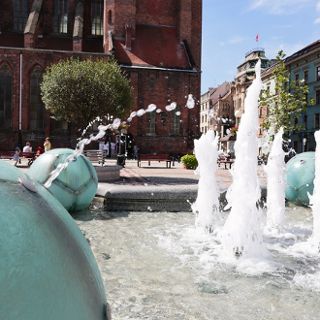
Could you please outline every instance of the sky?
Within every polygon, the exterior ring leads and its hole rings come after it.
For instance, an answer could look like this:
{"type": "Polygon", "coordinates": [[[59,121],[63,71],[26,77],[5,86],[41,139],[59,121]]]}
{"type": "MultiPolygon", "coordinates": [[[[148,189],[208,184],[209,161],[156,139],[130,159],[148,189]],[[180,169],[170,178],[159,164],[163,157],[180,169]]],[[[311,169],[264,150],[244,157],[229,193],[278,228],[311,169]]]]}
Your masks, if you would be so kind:
{"type": "Polygon", "coordinates": [[[209,87],[215,87],[224,82],[234,80],[237,66],[243,62],[246,52],[258,47],[264,48],[267,58],[274,58],[281,48],[288,56],[317,40],[320,40],[320,0],[203,0],[202,58],[202,77],[201,94],[205,93],[209,87]],[[257,33],[259,38],[258,43],[256,39],[257,33]]]}

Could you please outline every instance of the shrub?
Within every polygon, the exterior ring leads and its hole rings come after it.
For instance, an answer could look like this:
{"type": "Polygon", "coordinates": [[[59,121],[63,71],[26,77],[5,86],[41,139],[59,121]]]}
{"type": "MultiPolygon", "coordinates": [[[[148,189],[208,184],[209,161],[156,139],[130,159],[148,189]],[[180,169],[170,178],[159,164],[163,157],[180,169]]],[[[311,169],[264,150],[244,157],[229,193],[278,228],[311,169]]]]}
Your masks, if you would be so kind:
{"type": "Polygon", "coordinates": [[[198,165],[197,159],[196,158],[194,154],[187,154],[183,156],[182,155],[181,160],[180,158],[181,162],[182,162],[186,169],[196,169],[198,165]]]}

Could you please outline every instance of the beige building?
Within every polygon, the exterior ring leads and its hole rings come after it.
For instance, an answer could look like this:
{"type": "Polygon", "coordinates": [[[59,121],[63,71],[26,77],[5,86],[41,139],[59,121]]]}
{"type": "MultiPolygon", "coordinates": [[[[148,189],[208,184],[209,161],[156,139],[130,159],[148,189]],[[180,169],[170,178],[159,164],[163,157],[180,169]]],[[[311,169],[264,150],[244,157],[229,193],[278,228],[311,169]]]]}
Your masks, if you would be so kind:
{"type": "Polygon", "coordinates": [[[213,88],[209,88],[209,90],[203,94],[201,95],[200,102],[200,132],[202,133],[206,133],[209,129],[209,122],[210,102],[210,92],[212,89],[213,88]]]}
{"type": "Polygon", "coordinates": [[[240,121],[241,116],[244,111],[244,102],[246,95],[246,89],[250,86],[252,82],[255,77],[255,66],[259,59],[261,59],[261,69],[262,71],[266,69],[271,65],[271,61],[267,58],[266,58],[264,49],[260,48],[257,48],[252,50],[245,55],[245,61],[238,66],[234,84],[232,89],[233,91],[233,96],[235,113],[236,125],[238,125],[240,121]]]}

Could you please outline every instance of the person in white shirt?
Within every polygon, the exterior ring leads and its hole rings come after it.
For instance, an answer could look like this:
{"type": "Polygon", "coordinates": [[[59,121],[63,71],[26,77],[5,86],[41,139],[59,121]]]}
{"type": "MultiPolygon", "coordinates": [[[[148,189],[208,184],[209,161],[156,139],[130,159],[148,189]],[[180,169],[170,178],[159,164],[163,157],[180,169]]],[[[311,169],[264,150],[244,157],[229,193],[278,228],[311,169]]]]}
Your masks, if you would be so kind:
{"type": "Polygon", "coordinates": [[[27,141],[25,146],[23,148],[23,152],[27,152],[28,153],[32,152],[32,148],[30,143],[31,142],[27,141]]]}

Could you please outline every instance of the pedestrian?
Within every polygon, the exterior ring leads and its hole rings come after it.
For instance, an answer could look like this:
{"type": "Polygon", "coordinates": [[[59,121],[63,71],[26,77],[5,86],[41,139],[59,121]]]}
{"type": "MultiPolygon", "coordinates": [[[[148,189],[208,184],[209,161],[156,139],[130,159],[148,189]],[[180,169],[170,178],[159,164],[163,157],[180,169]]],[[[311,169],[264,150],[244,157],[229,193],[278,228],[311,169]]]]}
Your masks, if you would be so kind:
{"type": "Polygon", "coordinates": [[[139,153],[139,147],[135,144],[133,148],[134,158],[136,161],[138,159],[139,153]]]}
{"type": "Polygon", "coordinates": [[[16,147],[15,150],[13,157],[13,159],[15,162],[14,166],[17,166],[18,163],[21,163],[20,157],[20,153],[21,151],[19,147],[16,147]]]}
{"type": "Polygon", "coordinates": [[[23,152],[27,153],[31,153],[32,152],[32,148],[30,143],[31,142],[27,141],[25,146],[23,148],[23,152]]]}
{"type": "Polygon", "coordinates": [[[51,150],[51,143],[49,138],[48,136],[45,140],[44,145],[43,143],[44,149],[45,153],[46,152],[50,150],[51,150]]]}

